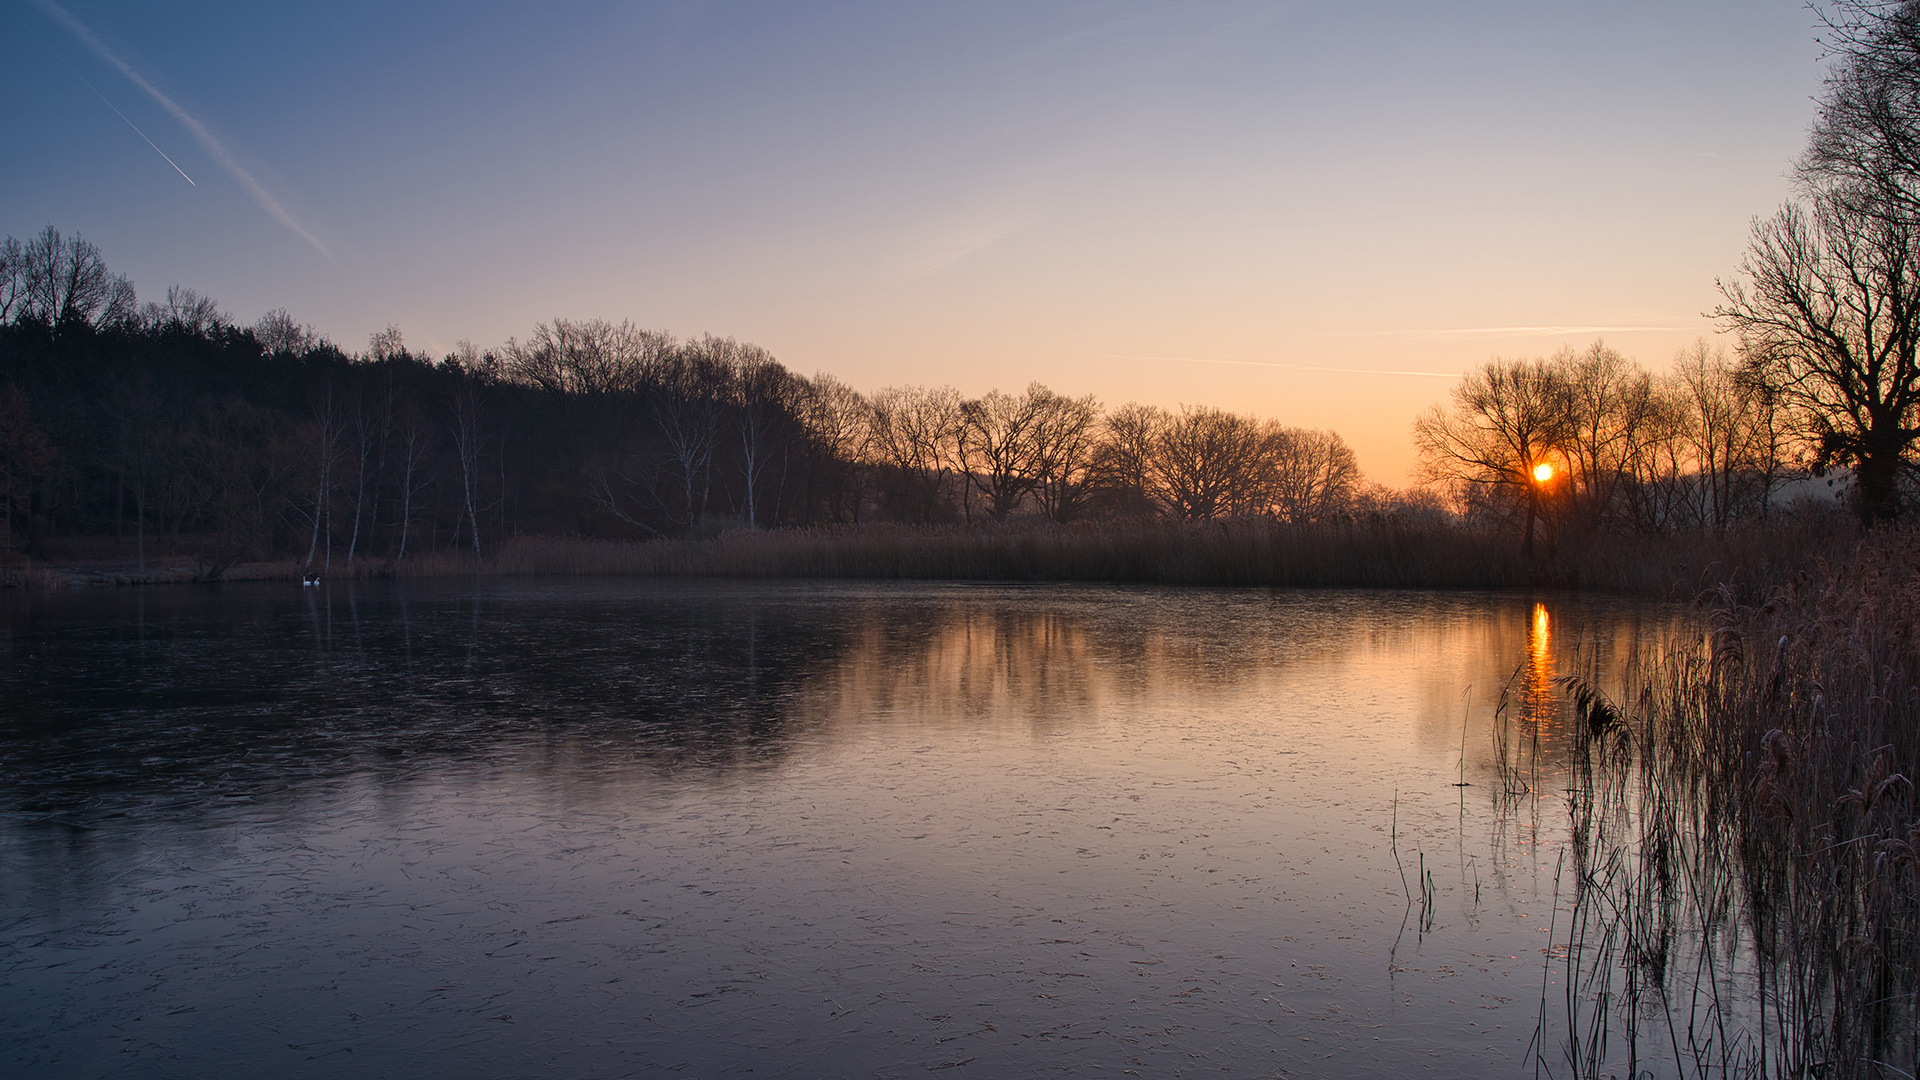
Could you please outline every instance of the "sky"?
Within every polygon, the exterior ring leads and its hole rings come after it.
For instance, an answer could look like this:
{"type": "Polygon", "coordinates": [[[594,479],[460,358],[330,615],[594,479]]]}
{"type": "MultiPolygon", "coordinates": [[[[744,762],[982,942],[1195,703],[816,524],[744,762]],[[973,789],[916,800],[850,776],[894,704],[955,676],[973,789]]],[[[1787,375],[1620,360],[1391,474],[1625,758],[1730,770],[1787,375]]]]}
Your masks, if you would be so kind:
{"type": "Polygon", "coordinates": [[[1213,405],[1343,434],[1370,478],[1397,486],[1413,474],[1410,423],[1477,363],[1605,342],[1657,371],[1696,337],[1715,339],[1716,280],[1736,276],[1752,222],[1785,201],[1825,70],[1815,14],[1797,0],[1558,2],[955,2],[363,3],[287,4],[0,0],[0,233],[23,239],[50,224],[88,239],[151,300],[178,283],[212,296],[242,324],[281,307],[351,352],[388,324],[436,355],[465,338],[486,349],[552,318],[604,318],[687,336],[710,332],[760,344],[800,373],[830,372],[864,392],[899,384],[950,384],[969,395],[1040,381],[1063,393],[1163,405],[1213,405]]]}

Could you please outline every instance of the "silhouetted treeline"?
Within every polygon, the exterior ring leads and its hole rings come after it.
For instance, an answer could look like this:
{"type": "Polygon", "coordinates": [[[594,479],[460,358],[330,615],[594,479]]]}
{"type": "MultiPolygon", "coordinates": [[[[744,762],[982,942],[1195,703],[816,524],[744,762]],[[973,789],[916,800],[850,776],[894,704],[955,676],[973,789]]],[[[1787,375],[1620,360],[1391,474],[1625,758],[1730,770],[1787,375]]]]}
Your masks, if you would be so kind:
{"type": "Polygon", "coordinates": [[[142,561],[156,543],[225,560],[288,553],[315,567],[453,548],[483,556],[504,538],[522,533],[620,539],[697,535],[728,529],[886,520],[922,523],[1165,515],[1184,520],[1256,516],[1315,523],[1350,513],[1362,492],[1354,455],[1340,437],[1201,406],[1173,412],[1134,404],[1106,413],[1092,397],[1066,397],[1039,385],[968,400],[950,388],[893,387],[865,397],[830,376],[801,377],[752,344],[711,336],[683,340],[623,323],[553,321],[485,353],[465,342],[438,359],[410,349],[391,327],[351,355],[278,310],[249,327],[234,325],[211,300],[179,287],[144,307],[89,242],[48,229],[30,242],[0,245],[0,524],[7,546],[41,554],[58,538],[111,537],[130,542],[142,561]]]}
{"type": "Polygon", "coordinates": [[[1465,374],[1446,405],[1435,405],[1413,425],[1425,477],[1448,487],[1465,516],[1510,524],[1531,542],[1537,527],[1546,526],[1551,538],[1608,531],[1658,533],[1699,529],[1722,531],[1734,524],[1764,520],[1772,512],[1785,482],[1804,476],[1794,427],[1802,418],[1782,404],[1783,396],[1750,361],[1698,343],[1680,354],[1667,374],[1656,375],[1598,342],[1583,351],[1564,349],[1552,357],[1491,361],[1465,374]]]}

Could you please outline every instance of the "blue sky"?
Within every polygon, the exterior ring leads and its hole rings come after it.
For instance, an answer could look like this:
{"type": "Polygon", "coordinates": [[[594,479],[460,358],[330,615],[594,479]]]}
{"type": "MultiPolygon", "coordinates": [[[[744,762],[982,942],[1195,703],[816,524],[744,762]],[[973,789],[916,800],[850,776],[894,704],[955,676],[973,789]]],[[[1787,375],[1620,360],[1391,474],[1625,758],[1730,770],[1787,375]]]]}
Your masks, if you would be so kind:
{"type": "Polygon", "coordinates": [[[243,322],[282,306],[351,349],[391,322],[416,346],[493,345],[554,316],[623,318],[680,334],[726,333],[762,344],[799,371],[829,370],[861,388],[949,381],[968,394],[1038,380],[1107,402],[1211,403],[1343,432],[1372,476],[1398,483],[1409,468],[1408,422],[1449,380],[1385,372],[1455,372],[1492,355],[1533,355],[1600,337],[1657,368],[1711,325],[1715,278],[1736,271],[1750,219],[1778,207],[1824,71],[1813,15],[1795,0],[1687,3],[1058,3],[258,4],[0,1],[0,128],[11,151],[0,173],[0,232],[23,237],[49,224],[87,236],[151,298],[178,282],[211,294],[243,322]],[[193,179],[189,185],[127,120],[193,179]]]}

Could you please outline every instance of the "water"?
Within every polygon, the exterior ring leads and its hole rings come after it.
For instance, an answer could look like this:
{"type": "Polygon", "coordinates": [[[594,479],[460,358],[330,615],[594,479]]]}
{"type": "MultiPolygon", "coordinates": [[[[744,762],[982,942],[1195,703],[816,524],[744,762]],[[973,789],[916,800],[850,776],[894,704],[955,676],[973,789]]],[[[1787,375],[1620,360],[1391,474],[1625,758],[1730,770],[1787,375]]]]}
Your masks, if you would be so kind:
{"type": "Polygon", "coordinates": [[[1559,991],[1547,958],[1566,814],[1555,774],[1568,722],[1549,680],[1563,670],[1616,672],[1629,652],[1684,628],[1676,611],[1604,600],[1518,595],[1127,588],[619,581],[141,590],[0,597],[0,1072],[8,1076],[966,1076],[1529,1076],[1541,998],[1559,991]]]}

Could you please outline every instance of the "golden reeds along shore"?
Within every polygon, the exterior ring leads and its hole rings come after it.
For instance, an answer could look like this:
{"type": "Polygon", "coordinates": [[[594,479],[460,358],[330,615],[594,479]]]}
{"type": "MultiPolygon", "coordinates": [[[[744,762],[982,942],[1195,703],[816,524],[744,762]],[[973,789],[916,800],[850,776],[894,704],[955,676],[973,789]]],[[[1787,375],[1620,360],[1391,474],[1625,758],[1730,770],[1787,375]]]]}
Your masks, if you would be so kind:
{"type": "Polygon", "coordinates": [[[1714,590],[1710,633],[1649,660],[1631,680],[1638,688],[1631,701],[1596,702],[1585,680],[1565,680],[1587,705],[1566,795],[1572,826],[1566,866],[1573,895],[1542,980],[1542,1060],[1587,1076],[1603,1057],[1665,1058],[1696,1076],[1879,1078],[1915,1075],[1920,1048],[1920,822],[1914,780],[1920,773],[1920,538],[1890,527],[1872,533],[1839,558],[1807,559],[1798,572],[1758,589],[1727,583],[1714,590]]]}
{"type": "MultiPolygon", "coordinates": [[[[1601,534],[1566,540],[1529,558],[1510,535],[1443,523],[1370,520],[1298,525],[1260,518],[1197,522],[1146,519],[1073,524],[938,525],[870,524],[760,530],[735,529],[704,537],[627,541],[527,535],[508,538],[476,559],[468,550],[441,550],[393,560],[365,557],[312,568],[324,579],[490,576],[677,576],[1125,582],[1191,585],[1401,588],[1571,587],[1688,600],[1726,581],[1756,587],[1793,575],[1817,558],[1842,556],[1858,535],[1848,523],[1822,517],[1715,533],[1601,534]]],[[[182,583],[209,580],[300,580],[306,570],[296,561],[222,563],[215,559],[182,557],[141,570],[125,565],[72,566],[21,559],[5,568],[0,582],[17,587],[182,583]]]]}

